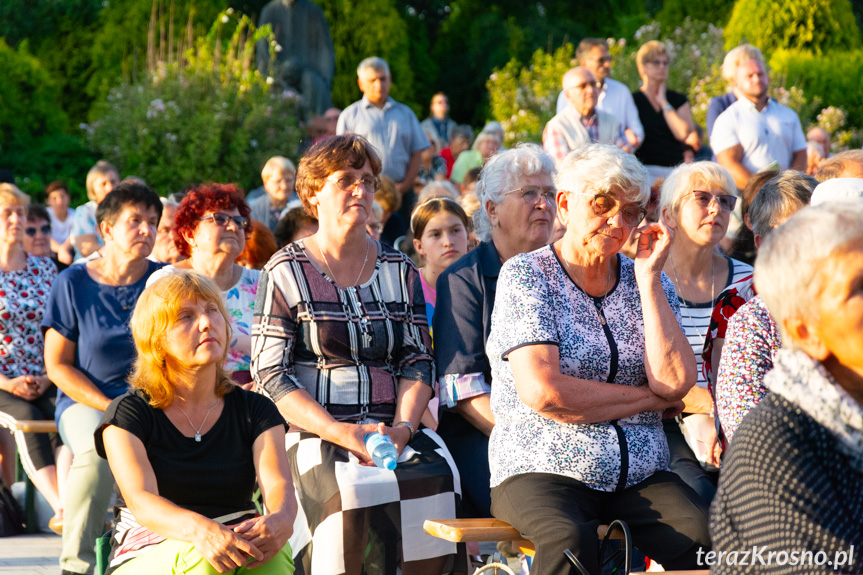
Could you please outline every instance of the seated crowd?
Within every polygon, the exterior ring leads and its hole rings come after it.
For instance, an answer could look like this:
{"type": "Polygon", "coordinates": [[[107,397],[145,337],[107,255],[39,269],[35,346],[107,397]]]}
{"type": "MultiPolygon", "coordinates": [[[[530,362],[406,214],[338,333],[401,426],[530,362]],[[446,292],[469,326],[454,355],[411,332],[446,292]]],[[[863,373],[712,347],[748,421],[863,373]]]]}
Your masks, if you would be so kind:
{"type": "MultiPolygon", "coordinates": [[[[470,573],[468,549],[423,533],[424,519],[498,517],[535,544],[531,574],[601,573],[597,526],[623,519],[638,551],[669,569],[704,569],[712,556],[751,549],[836,557],[863,542],[863,150],[830,154],[829,136],[813,130],[808,141],[794,112],[771,99],[761,53],[748,44],[729,51],[722,69],[730,90],[710,103],[710,150],[694,124],[686,96],[665,87],[672,58],[662,43],[648,41],[636,55],[642,86],[634,94],[610,77],[611,59],[605,40],[585,39],[577,49],[578,66],[563,75],[557,113],[545,127],[542,143],[505,148],[502,126],[492,121],[478,134],[450,119],[447,96],[435,93],[425,122],[389,96],[390,68],[381,58],[366,58],[356,70],[363,99],[342,111],[333,133],[317,134],[297,165],[278,155],[262,166],[261,187],[247,194],[234,183],[202,183],[166,198],[102,160],[86,176],[88,203],[72,209],[66,184],[56,181],[45,189],[47,208],[33,203],[12,184],[0,184],[0,426],[13,427],[16,420],[55,420],[59,434],[0,433],[4,481],[17,448],[25,471],[55,513],[49,526],[62,534],[62,573],[92,573],[109,503],[115,493],[108,573],[407,574],[470,573]],[[377,432],[390,439],[398,456],[394,470],[377,466],[366,439],[377,432]]],[[[852,550],[846,564],[715,564],[720,573],[863,573],[863,555],[852,550]]]]}

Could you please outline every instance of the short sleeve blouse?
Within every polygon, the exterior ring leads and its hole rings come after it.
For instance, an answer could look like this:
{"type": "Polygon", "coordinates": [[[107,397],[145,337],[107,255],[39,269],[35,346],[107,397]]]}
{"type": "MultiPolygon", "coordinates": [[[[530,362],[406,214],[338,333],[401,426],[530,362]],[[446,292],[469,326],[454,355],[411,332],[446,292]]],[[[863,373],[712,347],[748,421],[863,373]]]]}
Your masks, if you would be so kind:
{"type": "Polygon", "coordinates": [[[425,303],[418,271],[409,258],[391,247],[379,243],[374,272],[365,284],[347,288],[338,287],[309,257],[301,239],[285,247],[269,260],[261,276],[253,328],[252,373],[258,389],[276,401],[295,390],[304,389],[338,420],[354,421],[370,417],[387,422],[394,418],[399,378],[421,381],[431,387],[435,374],[425,303]]]}
{"type": "MultiPolygon", "coordinates": [[[[194,511],[212,519],[235,513],[255,509],[252,500],[256,479],[252,447],[255,440],[264,432],[274,427],[284,427],[284,420],[271,400],[234,386],[224,397],[225,405],[217,421],[209,431],[201,436],[201,442],[183,435],[166,416],[163,410],[151,407],[146,396],[141,390],[131,390],[114,400],[105,412],[95,434],[96,449],[100,456],[106,457],[102,436],[104,427],[114,425],[131,433],[142,441],[157,481],[159,495],[185,509],[194,511]]],[[[124,507],[121,493],[117,507],[124,507]]]]}
{"type": "MultiPolygon", "coordinates": [[[[126,380],[137,354],[128,323],[138,298],[143,291],[149,276],[165,264],[148,261],[148,268],[140,280],[133,284],[122,286],[113,286],[100,283],[91,278],[85,264],[74,265],[59,274],[52,289],[42,323],[42,332],[53,329],[66,339],[76,344],[74,366],[93,382],[95,386],[111,400],[127,391],[126,380]]],[[[58,388],[55,417],[58,422],[64,410],[76,402],[58,388]]]]}
{"type": "Polygon", "coordinates": [[[44,340],[40,327],[52,287],[57,275],[57,269],[50,259],[27,254],[25,269],[6,272],[0,272],[0,374],[8,378],[12,378],[24,375],[41,375],[45,373],[44,362],[44,340]]]}
{"type": "MultiPolygon", "coordinates": [[[[559,346],[561,373],[588,380],[635,386],[648,383],[644,363],[645,339],[640,293],[635,278],[633,260],[618,255],[618,282],[607,294],[603,307],[606,326],[600,323],[597,311],[603,299],[587,295],[566,274],[554,250],[549,246],[536,251],[516,256],[505,263],[498,280],[491,332],[487,346],[495,383],[491,393],[491,407],[496,423],[490,439],[489,450],[492,486],[498,485],[511,476],[521,473],[553,473],[572,477],[592,489],[611,492],[623,484],[628,487],[667,467],[669,454],[659,412],[645,411],[623,419],[589,424],[565,424],[544,417],[519,400],[507,354],[523,346],[549,344],[559,346]],[[626,445],[619,443],[619,432],[625,437],[626,445]],[[628,462],[620,455],[624,449],[628,455],[628,462]]],[[[671,281],[663,274],[662,285],[670,305],[679,321],[679,305],[671,281]]]]}

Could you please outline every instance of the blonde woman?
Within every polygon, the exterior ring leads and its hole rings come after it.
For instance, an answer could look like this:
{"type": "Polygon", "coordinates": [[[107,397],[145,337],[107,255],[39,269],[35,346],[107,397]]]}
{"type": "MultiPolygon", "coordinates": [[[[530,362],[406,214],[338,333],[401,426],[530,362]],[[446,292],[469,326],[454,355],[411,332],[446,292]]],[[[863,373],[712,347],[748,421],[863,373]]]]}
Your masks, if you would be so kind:
{"type": "Polygon", "coordinates": [[[645,132],[644,142],[636,152],[636,156],[645,166],[653,179],[666,177],[673,168],[684,161],[685,142],[694,129],[689,102],[684,94],[667,89],[666,84],[671,63],[671,57],[663,43],[658,41],[650,41],[641,46],[636,55],[638,71],[642,81],[640,89],[632,94],[645,132]]]}
{"type": "Polygon", "coordinates": [[[230,320],[219,288],[212,280],[191,271],[178,271],[154,282],[141,295],[130,322],[138,356],[129,383],[132,389],[110,403],[96,431],[96,450],[109,461],[119,490],[110,563],[111,574],[122,575],[169,572],[202,574],[244,573],[246,567],[255,567],[255,573],[289,575],[294,571],[288,542],[297,508],[289,466],[284,456],[286,427],[274,404],[266,398],[235,386],[224,368],[231,336],[230,320]],[[259,516],[252,500],[257,481],[268,513],[259,516]]]}

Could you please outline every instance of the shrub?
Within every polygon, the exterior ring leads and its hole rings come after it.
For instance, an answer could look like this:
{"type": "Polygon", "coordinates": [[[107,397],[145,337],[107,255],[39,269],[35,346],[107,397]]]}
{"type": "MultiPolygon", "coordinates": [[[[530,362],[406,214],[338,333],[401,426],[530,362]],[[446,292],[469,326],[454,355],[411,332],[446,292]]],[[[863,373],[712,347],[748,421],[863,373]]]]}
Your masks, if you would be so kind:
{"type": "Polygon", "coordinates": [[[274,155],[282,155],[296,159],[301,136],[297,120],[298,98],[293,92],[276,92],[270,88],[273,79],[259,74],[254,63],[254,45],[265,36],[273,47],[274,41],[268,27],[256,31],[248,18],[234,14],[229,9],[219,16],[208,35],[195,41],[195,47],[175,62],[158,61],[144,81],[136,84],[122,84],[94,107],[95,122],[84,127],[93,148],[118,167],[123,175],[138,175],[163,194],[175,191],[190,183],[204,181],[237,182],[246,189],[260,184],[260,170],[265,160],[274,155]],[[224,43],[221,36],[230,34],[230,39],[224,43]]]}
{"type": "Polygon", "coordinates": [[[849,50],[860,46],[860,32],[849,0],[737,0],[726,30],[726,47],[731,48],[745,41],[757,46],[768,54],[778,49],[800,50],[820,54],[836,50],[849,50]]]}
{"type": "MultiPolygon", "coordinates": [[[[844,52],[836,52],[819,56],[809,53],[780,50],[772,55],[770,63],[773,74],[784,78],[786,85],[793,85],[802,89],[811,97],[817,97],[826,105],[844,108],[847,113],[848,121],[851,125],[863,127],[863,101],[860,96],[863,92],[863,50],[844,52]]],[[[806,119],[813,120],[812,113],[817,111],[812,109],[806,119]]]]}

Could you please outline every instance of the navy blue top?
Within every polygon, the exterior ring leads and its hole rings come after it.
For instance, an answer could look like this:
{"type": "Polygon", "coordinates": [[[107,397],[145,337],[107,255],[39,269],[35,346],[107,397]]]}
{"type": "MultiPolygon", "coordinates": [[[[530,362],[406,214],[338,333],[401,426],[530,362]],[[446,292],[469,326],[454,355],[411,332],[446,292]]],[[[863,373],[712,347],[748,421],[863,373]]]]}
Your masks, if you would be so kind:
{"type": "Polygon", "coordinates": [[[728,92],[722,95],[714,97],[710,99],[706,118],[706,126],[708,135],[708,139],[712,134],[712,130],[715,122],[719,115],[727,109],[731,104],[735,103],[737,99],[733,92],[728,92]]]}
{"type": "MultiPolygon", "coordinates": [[[[65,270],[58,275],[50,294],[42,323],[43,334],[50,328],[55,330],[66,339],[76,344],[74,367],[82,372],[103,393],[111,400],[127,392],[126,379],[137,356],[129,324],[129,320],[138,298],[144,289],[150,275],[166,264],[149,261],[147,271],[136,283],[125,286],[112,286],[99,283],[92,279],[86,269],[86,264],[75,265],[65,270]]],[[[55,415],[55,420],[59,423],[63,411],[75,403],[71,398],[58,388],[55,415]]]]}
{"type": "Polygon", "coordinates": [[[484,241],[441,273],[437,282],[437,296],[433,320],[434,348],[439,376],[455,374],[483,373],[487,383],[491,384],[491,367],[485,349],[491,326],[491,316],[494,305],[497,279],[502,266],[498,252],[491,241],[484,241]]]}

